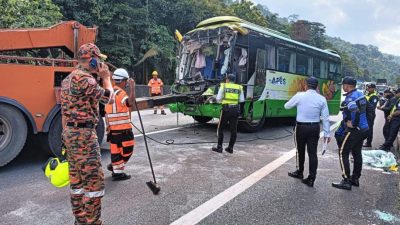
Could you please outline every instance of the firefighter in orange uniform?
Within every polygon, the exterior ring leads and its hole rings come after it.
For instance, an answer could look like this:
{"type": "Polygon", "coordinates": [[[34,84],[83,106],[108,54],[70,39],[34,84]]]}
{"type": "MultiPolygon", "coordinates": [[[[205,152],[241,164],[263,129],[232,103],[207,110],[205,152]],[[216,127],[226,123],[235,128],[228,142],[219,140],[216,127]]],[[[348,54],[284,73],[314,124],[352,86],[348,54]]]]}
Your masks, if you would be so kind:
{"type": "Polygon", "coordinates": [[[107,167],[108,170],[112,172],[113,181],[118,181],[130,179],[132,177],[125,173],[124,170],[126,164],[133,153],[134,145],[135,144],[131,121],[131,108],[133,105],[135,98],[135,84],[134,80],[129,78],[128,72],[124,69],[116,69],[112,77],[114,84],[114,92],[115,100],[113,104],[107,104],[105,108],[106,113],[107,135],[107,139],[110,143],[111,153],[111,163],[107,167]],[[130,91],[128,96],[124,89],[127,85],[129,84],[130,91]]]}
{"type": "MultiPolygon", "coordinates": [[[[152,75],[153,78],[151,79],[150,80],[148,84],[150,96],[161,96],[163,93],[163,81],[159,78],[158,77],[158,72],[153,70],[152,75]]],[[[161,111],[162,116],[163,115],[166,115],[165,111],[163,106],[159,106],[161,111]]],[[[157,114],[157,107],[154,107],[154,114],[157,114]]]]}

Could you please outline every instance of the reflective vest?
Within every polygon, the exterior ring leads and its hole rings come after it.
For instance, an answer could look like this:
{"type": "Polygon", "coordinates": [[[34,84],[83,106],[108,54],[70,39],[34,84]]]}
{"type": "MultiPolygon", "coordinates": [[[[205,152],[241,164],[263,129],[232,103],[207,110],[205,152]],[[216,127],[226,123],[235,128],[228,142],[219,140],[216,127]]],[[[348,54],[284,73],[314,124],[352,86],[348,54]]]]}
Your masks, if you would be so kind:
{"type": "Polygon", "coordinates": [[[372,96],[377,96],[377,92],[375,91],[376,92],[371,93],[373,94],[369,93],[366,95],[365,96],[368,102],[372,96]]]}
{"type": "Polygon", "coordinates": [[[126,103],[128,99],[128,96],[124,90],[117,86],[114,87],[115,100],[113,104],[107,104],[105,107],[106,116],[105,114],[107,124],[110,130],[113,131],[132,129],[132,127],[130,115],[130,107],[128,107],[126,103]]]}
{"type": "Polygon", "coordinates": [[[392,108],[390,112],[390,115],[394,113],[396,110],[400,109],[400,97],[396,102],[396,103],[392,108]]]}
{"type": "Polygon", "coordinates": [[[148,84],[148,85],[151,89],[151,93],[154,94],[161,94],[161,88],[163,85],[163,83],[161,79],[157,78],[155,81],[155,79],[151,79],[148,84]]]}
{"type": "Polygon", "coordinates": [[[240,85],[232,83],[222,83],[220,88],[224,89],[223,90],[223,97],[221,103],[223,104],[236,105],[239,103],[240,95],[243,90],[243,87],[240,85]]]}

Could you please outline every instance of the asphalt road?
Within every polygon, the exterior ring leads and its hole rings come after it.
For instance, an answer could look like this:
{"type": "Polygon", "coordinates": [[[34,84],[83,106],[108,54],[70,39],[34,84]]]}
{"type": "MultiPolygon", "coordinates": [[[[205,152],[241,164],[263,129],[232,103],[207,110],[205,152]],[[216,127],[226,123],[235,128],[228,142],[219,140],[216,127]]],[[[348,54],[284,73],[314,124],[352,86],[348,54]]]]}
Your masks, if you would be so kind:
{"type": "MultiPolygon", "coordinates": [[[[287,176],[287,172],[295,169],[295,159],[293,153],[294,144],[289,132],[293,129],[291,124],[278,120],[270,120],[262,130],[254,134],[239,133],[234,155],[210,152],[212,143],[194,144],[186,144],[190,142],[216,142],[217,119],[206,125],[194,124],[190,117],[179,116],[179,128],[176,123],[176,114],[160,115],[153,115],[151,111],[144,111],[143,116],[146,129],[150,136],[162,142],[173,139],[177,145],[162,145],[149,140],[156,176],[162,189],[158,196],[153,195],[144,183],[152,179],[143,142],[143,137],[137,136],[134,155],[125,170],[133,176],[130,180],[119,182],[111,181],[110,172],[106,172],[106,194],[103,200],[103,217],[105,224],[120,225],[134,224],[151,225],[178,223],[182,218],[187,219],[182,224],[192,224],[196,217],[201,224],[325,224],[400,224],[400,212],[398,207],[399,175],[382,173],[382,171],[364,167],[363,174],[360,180],[361,186],[350,191],[338,190],[331,187],[331,183],[341,180],[340,168],[334,141],[329,146],[329,150],[324,156],[320,156],[318,175],[314,188],[307,187],[299,181],[287,176]]],[[[48,157],[37,150],[36,141],[32,138],[19,157],[7,166],[0,169],[0,225],[17,225],[21,224],[38,225],[46,225],[73,224],[67,188],[57,189],[50,185],[41,171],[41,167],[48,157]]],[[[374,146],[378,146],[382,141],[381,128],[383,124],[382,114],[378,113],[375,130],[374,146]]],[[[107,144],[102,144],[103,168],[109,163],[110,158],[107,144]]],[[[138,125],[136,113],[134,123],[138,125]]],[[[339,117],[332,117],[333,123],[339,117]]],[[[230,132],[226,131],[226,139],[230,132]]]]}

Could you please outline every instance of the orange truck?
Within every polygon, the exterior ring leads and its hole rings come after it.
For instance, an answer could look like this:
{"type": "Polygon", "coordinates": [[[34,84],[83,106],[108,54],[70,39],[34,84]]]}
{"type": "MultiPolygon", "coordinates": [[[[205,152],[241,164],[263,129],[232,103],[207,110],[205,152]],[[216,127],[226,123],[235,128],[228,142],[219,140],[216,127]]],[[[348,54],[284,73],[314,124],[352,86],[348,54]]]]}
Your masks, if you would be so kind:
{"type": "MultiPolygon", "coordinates": [[[[61,120],[59,98],[61,81],[73,70],[77,62],[74,58],[80,45],[96,41],[97,28],[88,28],[74,21],[60,23],[47,28],[0,29],[0,167],[5,165],[16,157],[24,147],[28,134],[37,134],[43,148],[55,154],[59,152],[61,147],[61,120]]],[[[98,129],[100,143],[104,135],[104,124],[101,119],[98,129]]]]}

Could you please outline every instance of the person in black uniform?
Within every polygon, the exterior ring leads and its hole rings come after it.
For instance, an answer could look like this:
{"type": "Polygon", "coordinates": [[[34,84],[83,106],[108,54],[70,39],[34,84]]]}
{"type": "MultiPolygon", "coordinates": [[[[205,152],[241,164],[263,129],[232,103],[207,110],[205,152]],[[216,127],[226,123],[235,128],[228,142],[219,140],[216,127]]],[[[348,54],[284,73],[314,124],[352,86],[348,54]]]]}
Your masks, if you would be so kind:
{"type": "Polygon", "coordinates": [[[237,131],[237,126],[239,114],[240,114],[239,103],[244,102],[245,100],[242,86],[234,83],[236,77],[232,74],[228,74],[226,77],[226,82],[221,84],[217,95],[216,100],[222,104],[222,110],[220,120],[218,126],[218,142],[217,146],[212,147],[212,150],[219,153],[222,153],[223,135],[223,128],[229,121],[231,135],[229,145],[225,150],[229,153],[233,154],[233,147],[236,141],[237,131]]]}
{"type": "Polygon", "coordinates": [[[372,83],[371,83],[367,85],[367,93],[365,96],[368,102],[367,107],[367,117],[369,130],[368,131],[368,135],[366,141],[366,143],[362,146],[365,147],[372,147],[373,131],[374,122],[376,115],[376,108],[379,101],[379,98],[376,91],[376,85],[372,83]]]}
{"type": "Polygon", "coordinates": [[[389,115],[387,119],[388,119],[389,123],[389,132],[388,137],[385,141],[380,147],[381,150],[390,151],[397,136],[400,128],[400,88],[395,91],[395,97],[396,103],[393,105],[389,115]]]}
{"type": "Polygon", "coordinates": [[[384,113],[385,122],[383,128],[383,134],[385,141],[388,139],[389,135],[389,122],[388,117],[390,114],[390,112],[393,107],[396,103],[396,98],[394,98],[394,94],[389,90],[385,90],[384,93],[384,98],[383,100],[377,108],[380,110],[382,110],[384,113]]]}

